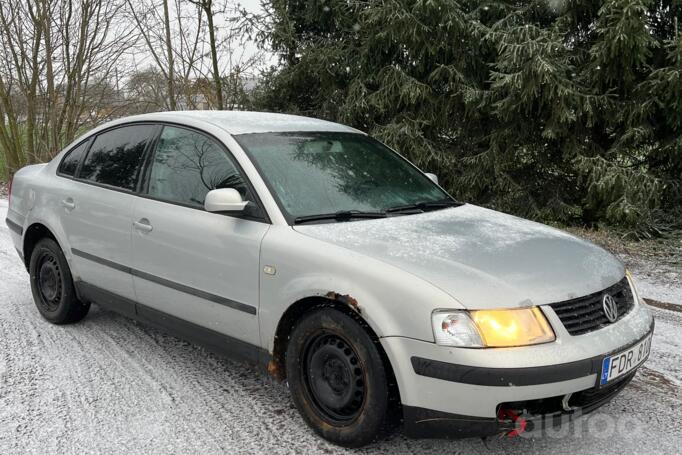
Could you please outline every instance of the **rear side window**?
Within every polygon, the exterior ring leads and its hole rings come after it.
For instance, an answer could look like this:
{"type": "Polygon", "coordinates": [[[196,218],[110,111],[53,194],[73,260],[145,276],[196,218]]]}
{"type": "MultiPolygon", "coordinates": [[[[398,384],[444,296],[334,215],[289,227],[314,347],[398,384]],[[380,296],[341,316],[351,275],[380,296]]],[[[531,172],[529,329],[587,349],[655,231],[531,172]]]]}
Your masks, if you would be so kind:
{"type": "Polygon", "coordinates": [[[136,125],[118,128],[98,135],[94,141],[79,173],[79,178],[127,190],[134,190],[141,165],[143,161],[145,148],[150,141],[154,131],[154,125],[136,125]]]}
{"type": "Polygon", "coordinates": [[[81,159],[83,155],[87,148],[89,141],[85,141],[69,151],[62,160],[58,169],[58,173],[67,176],[74,176],[81,159]]]}
{"type": "Polygon", "coordinates": [[[166,126],[163,130],[159,140],[151,167],[148,193],[155,198],[184,205],[203,208],[206,194],[211,190],[221,188],[233,188],[239,191],[244,200],[254,201],[248,189],[244,179],[224,148],[213,139],[203,134],[187,129],[166,126]]]}

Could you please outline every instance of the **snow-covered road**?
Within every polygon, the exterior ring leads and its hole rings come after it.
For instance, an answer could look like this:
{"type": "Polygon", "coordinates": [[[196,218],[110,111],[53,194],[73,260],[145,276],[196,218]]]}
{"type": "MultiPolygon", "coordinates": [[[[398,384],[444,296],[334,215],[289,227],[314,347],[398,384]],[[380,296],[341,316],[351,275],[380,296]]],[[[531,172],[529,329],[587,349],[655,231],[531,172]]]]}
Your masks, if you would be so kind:
{"type": "MultiPolygon", "coordinates": [[[[81,324],[57,327],[43,321],[34,307],[25,270],[13,248],[4,222],[7,200],[0,200],[0,397],[0,454],[95,453],[341,453],[346,452],[315,437],[297,414],[284,384],[275,383],[248,367],[218,358],[198,347],[95,307],[81,324]]],[[[449,441],[441,440],[411,440],[396,434],[363,450],[367,453],[517,453],[521,454],[542,453],[679,453],[682,449],[682,312],[653,308],[657,323],[652,355],[630,386],[610,404],[561,433],[529,438],[449,441]]],[[[648,279],[644,289],[656,288],[655,280],[648,279]]]]}

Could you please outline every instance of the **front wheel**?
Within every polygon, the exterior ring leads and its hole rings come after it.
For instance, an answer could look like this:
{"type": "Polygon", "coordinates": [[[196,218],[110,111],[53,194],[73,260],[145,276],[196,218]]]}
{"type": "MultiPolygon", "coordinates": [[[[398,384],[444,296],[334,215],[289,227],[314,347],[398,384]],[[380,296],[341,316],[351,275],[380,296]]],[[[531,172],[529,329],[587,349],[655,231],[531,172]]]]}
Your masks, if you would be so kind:
{"type": "Polygon", "coordinates": [[[32,252],[29,265],[31,288],[36,306],[43,317],[54,324],[63,324],[77,322],[86,317],[91,304],[79,301],[76,295],[71,273],[66,259],[59,245],[53,240],[49,238],[44,238],[37,243],[32,252]]]}
{"type": "Polygon", "coordinates": [[[288,380],[294,402],[302,416],[311,428],[324,438],[336,444],[348,447],[358,447],[368,444],[377,438],[385,427],[389,405],[389,390],[387,373],[377,346],[358,320],[331,308],[320,308],[304,317],[293,330],[286,352],[286,367],[288,380]]]}

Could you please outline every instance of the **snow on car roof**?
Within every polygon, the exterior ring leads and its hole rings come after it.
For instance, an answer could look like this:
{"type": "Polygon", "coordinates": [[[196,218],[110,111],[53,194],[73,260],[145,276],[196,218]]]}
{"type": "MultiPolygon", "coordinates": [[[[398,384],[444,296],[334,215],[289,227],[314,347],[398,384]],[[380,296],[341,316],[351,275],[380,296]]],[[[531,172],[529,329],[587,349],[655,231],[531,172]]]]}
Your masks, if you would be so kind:
{"type": "Polygon", "coordinates": [[[202,111],[185,111],[163,112],[135,116],[135,120],[174,120],[179,121],[192,119],[206,122],[217,126],[234,135],[250,133],[308,131],[331,132],[349,132],[360,133],[356,129],[343,125],[323,120],[300,116],[274,113],[239,111],[224,111],[204,110],[202,111]]]}

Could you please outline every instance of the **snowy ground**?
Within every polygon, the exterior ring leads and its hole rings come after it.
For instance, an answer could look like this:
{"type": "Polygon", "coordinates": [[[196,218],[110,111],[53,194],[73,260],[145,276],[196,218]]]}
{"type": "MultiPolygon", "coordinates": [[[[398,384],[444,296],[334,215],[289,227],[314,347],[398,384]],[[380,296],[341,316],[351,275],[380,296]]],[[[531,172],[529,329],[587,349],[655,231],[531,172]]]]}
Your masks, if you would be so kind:
{"type": "Polygon", "coordinates": [[[680,306],[680,310],[682,310],[682,271],[667,267],[661,268],[649,262],[638,260],[628,260],[631,258],[625,258],[629,267],[637,279],[637,286],[640,293],[646,298],[653,299],[658,301],[672,303],[680,306]]]}
{"type": "MultiPolygon", "coordinates": [[[[11,244],[4,222],[7,200],[0,200],[0,327],[0,454],[29,453],[284,453],[304,452],[341,453],[346,452],[315,437],[294,409],[285,385],[275,383],[247,367],[216,357],[195,346],[95,307],[82,323],[57,328],[41,319],[33,304],[26,273],[11,244]]],[[[361,451],[367,453],[451,453],[554,453],[679,453],[682,442],[682,312],[652,308],[657,320],[656,335],[650,359],[627,389],[608,405],[563,432],[530,438],[449,441],[439,440],[410,440],[396,434],[361,451]]],[[[635,268],[644,296],[670,303],[682,304],[682,289],[665,285],[670,279],[656,275],[654,266],[635,268]]]]}

